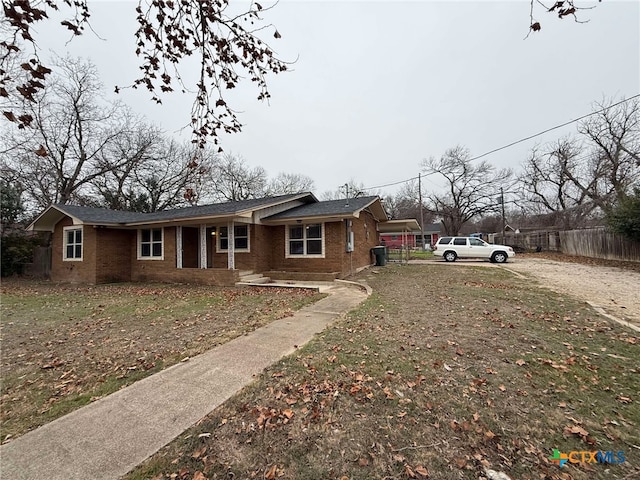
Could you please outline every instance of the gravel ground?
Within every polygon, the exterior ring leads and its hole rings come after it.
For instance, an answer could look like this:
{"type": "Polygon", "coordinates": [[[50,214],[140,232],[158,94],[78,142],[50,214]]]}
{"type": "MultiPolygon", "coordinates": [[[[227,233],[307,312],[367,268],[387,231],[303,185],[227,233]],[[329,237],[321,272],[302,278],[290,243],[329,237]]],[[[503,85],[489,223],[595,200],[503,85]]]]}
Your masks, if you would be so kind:
{"type": "Polygon", "coordinates": [[[602,262],[598,264],[588,264],[571,261],[559,261],[554,259],[524,256],[517,256],[514,260],[507,263],[504,267],[516,272],[538,279],[542,285],[555,291],[568,294],[601,307],[609,314],[618,318],[640,326],[640,272],[630,268],[624,268],[617,266],[608,266],[602,262]]]}

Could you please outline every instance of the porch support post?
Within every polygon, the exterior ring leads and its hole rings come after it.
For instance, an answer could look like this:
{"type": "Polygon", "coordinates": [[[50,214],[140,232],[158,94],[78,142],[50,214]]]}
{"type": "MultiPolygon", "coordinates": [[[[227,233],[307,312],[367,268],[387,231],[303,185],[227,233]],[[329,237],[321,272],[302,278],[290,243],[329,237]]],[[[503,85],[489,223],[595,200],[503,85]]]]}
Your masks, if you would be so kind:
{"type": "Polygon", "coordinates": [[[409,231],[406,227],[405,229],[404,232],[404,240],[406,252],[406,261],[408,265],[409,256],[409,252],[408,235],[409,231]]]}
{"type": "Polygon", "coordinates": [[[228,269],[232,270],[235,269],[235,254],[234,250],[235,246],[234,233],[234,221],[230,220],[227,227],[228,235],[228,269]]]}
{"type": "Polygon", "coordinates": [[[176,268],[181,269],[183,268],[182,257],[183,244],[182,237],[182,226],[177,226],[176,229],[176,268]]]}
{"type": "Polygon", "coordinates": [[[199,265],[201,269],[207,269],[207,250],[206,225],[202,223],[199,228],[200,232],[200,250],[199,261],[200,265],[199,265]]]}

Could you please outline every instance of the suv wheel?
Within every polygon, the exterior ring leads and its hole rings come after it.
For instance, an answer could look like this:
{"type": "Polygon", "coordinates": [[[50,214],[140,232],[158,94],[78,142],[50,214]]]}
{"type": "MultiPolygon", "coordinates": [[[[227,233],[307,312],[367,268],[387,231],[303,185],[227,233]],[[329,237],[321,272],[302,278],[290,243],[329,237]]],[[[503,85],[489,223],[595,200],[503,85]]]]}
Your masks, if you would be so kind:
{"type": "Polygon", "coordinates": [[[453,262],[456,260],[457,256],[455,252],[451,251],[448,251],[443,254],[443,258],[448,262],[453,262]]]}
{"type": "Polygon", "coordinates": [[[497,263],[504,263],[507,261],[508,255],[504,252],[495,252],[492,257],[490,261],[497,263]]]}

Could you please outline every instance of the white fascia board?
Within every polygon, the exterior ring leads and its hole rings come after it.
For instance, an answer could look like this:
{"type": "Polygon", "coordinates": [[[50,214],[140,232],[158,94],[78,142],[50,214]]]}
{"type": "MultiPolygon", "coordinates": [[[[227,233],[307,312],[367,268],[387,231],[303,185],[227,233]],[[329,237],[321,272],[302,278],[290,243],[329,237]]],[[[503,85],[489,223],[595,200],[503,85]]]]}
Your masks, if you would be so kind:
{"type": "Polygon", "coordinates": [[[72,219],[73,225],[83,225],[84,223],[77,218],[52,205],[46,209],[33,221],[26,228],[27,231],[49,232],[53,232],[57,223],[65,217],[68,217],[72,219]]]}

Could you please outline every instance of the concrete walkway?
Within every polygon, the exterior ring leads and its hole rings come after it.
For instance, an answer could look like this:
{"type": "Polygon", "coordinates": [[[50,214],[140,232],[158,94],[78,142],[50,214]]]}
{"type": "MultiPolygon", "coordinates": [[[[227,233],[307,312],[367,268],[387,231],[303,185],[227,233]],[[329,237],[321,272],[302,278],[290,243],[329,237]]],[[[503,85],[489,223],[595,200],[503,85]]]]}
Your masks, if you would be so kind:
{"type": "Polygon", "coordinates": [[[232,396],[270,365],[307,342],[337,317],[354,308],[366,298],[367,293],[359,287],[342,282],[337,282],[325,290],[330,296],[296,312],[294,316],[279,320],[191,359],[162,371],[28,433],[0,447],[0,478],[10,480],[65,479],[99,480],[117,479],[132,469],[232,396]]]}

